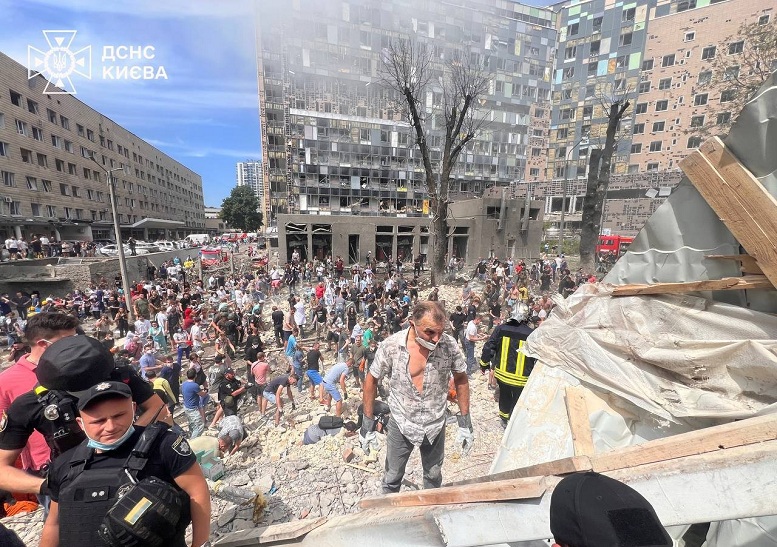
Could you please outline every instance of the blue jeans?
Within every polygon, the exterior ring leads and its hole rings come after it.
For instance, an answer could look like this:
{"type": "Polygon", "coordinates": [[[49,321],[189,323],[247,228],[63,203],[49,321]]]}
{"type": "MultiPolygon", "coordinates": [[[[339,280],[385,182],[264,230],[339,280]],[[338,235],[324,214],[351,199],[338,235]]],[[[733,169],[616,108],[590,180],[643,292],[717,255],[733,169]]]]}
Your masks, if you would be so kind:
{"type": "Polygon", "coordinates": [[[304,388],[303,383],[304,377],[304,373],[303,368],[301,363],[297,364],[295,363],[293,366],[295,373],[298,378],[297,383],[298,392],[303,392],[304,388]]]}
{"type": "Polygon", "coordinates": [[[465,338],[463,342],[466,356],[467,368],[467,374],[470,375],[474,373],[478,368],[478,364],[475,358],[475,343],[465,338]]]}
{"type": "Polygon", "coordinates": [[[202,434],[204,430],[204,424],[202,417],[198,408],[190,409],[185,407],[185,413],[187,417],[189,425],[190,439],[194,439],[202,434]]]}
{"type": "Polygon", "coordinates": [[[191,359],[190,358],[191,347],[187,345],[188,346],[182,347],[177,347],[177,361],[178,369],[181,370],[182,357],[185,355],[187,359],[191,359]]]}

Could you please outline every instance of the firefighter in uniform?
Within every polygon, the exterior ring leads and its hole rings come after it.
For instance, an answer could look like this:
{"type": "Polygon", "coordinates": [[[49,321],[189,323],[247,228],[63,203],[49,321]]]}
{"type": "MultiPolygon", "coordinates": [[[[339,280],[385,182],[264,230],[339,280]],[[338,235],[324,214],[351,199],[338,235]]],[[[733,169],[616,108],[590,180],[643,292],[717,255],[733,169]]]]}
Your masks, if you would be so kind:
{"type": "Polygon", "coordinates": [[[60,454],[81,443],[84,438],[83,432],[76,422],[77,413],[76,398],[68,392],[85,389],[105,378],[120,381],[128,385],[135,401],[144,411],[136,423],[147,424],[163,403],[153,391],[152,387],[144,381],[129,367],[115,367],[112,355],[96,339],[85,336],[69,336],[53,343],[40,358],[36,373],[39,383],[34,389],[17,397],[5,413],[0,416],[0,488],[10,491],[46,495],[43,477],[34,477],[12,466],[35,429],[43,435],[51,451],[51,461],[60,454]]]}
{"type": "Polygon", "coordinates": [[[527,323],[529,310],[527,305],[523,303],[518,303],[513,310],[511,318],[504,323],[496,327],[489,339],[484,345],[481,356],[480,365],[482,370],[492,369],[499,388],[499,413],[503,426],[507,425],[514,407],[526,383],[535,363],[535,359],[526,357],[522,350],[524,344],[528,336],[533,330],[527,323]]]}
{"type": "Polygon", "coordinates": [[[188,524],[192,522],[192,546],[208,545],[210,530],[210,495],[205,478],[193,452],[184,437],[170,431],[166,423],[154,422],[146,427],[133,425],[135,406],[130,388],[122,382],[107,381],[99,383],[81,394],[77,405],[80,415],[78,419],[87,439],[53,462],[46,482],[53,502],[41,536],[40,547],[111,546],[186,547],[185,534],[188,524]]]}

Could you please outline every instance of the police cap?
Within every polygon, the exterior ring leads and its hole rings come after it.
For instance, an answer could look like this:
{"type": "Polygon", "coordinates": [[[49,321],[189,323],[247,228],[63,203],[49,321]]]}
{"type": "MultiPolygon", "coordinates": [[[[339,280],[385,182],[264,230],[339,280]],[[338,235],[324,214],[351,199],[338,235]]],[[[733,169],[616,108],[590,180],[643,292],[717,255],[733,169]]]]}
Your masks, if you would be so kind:
{"type": "Polygon", "coordinates": [[[78,393],[78,409],[82,410],[95,401],[105,398],[132,398],[132,392],[128,385],[122,382],[108,381],[99,383],[84,391],[78,393]]]}
{"type": "Polygon", "coordinates": [[[114,366],[114,360],[112,354],[97,340],[91,337],[78,335],[62,338],[48,347],[41,357],[36,368],[36,374],[38,381],[43,387],[54,390],[73,391],[80,391],[88,389],[97,382],[107,379],[114,366]]]}

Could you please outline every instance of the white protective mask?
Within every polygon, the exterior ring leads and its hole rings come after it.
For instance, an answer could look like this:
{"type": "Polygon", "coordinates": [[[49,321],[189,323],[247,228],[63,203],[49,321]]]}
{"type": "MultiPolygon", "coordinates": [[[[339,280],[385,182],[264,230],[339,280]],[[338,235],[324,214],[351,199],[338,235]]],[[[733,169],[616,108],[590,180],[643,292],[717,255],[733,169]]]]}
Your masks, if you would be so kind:
{"type": "Polygon", "coordinates": [[[434,351],[439,343],[433,343],[426,340],[421,337],[414,323],[413,325],[415,336],[415,341],[422,347],[430,351],[434,351]]]}

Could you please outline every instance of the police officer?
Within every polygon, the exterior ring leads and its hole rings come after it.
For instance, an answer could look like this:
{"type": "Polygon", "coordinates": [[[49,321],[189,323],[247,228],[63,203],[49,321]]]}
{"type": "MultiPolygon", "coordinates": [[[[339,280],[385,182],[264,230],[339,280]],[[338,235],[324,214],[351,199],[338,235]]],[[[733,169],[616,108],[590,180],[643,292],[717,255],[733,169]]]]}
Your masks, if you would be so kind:
{"type": "Polygon", "coordinates": [[[135,406],[129,386],[121,382],[109,381],[99,383],[81,394],[77,404],[80,416],[77,420],[87,437],[81,444],[65,453],[53,463],[47,480],[52,499],[50,513],[45,523],[40,543],[41,547],[88,545],[128,545],[133,538],[140,545],[185,546],[185,529],[192,522],[192,546],[199,547],[208,541],[210,530],[210,495],[204,476],[189,445],[184,438],[155,423],[147,427],[133,425],[135,406]]]}
{"type": "Polygon", "coordinates": [[[489,367],[489,361],[499,388],[499,413],[503,426],[507,425],[514,407],[526,383],[535,363],[535,359],[528,357],[521,351],[528,336],[533,330],[527,323],[529,310],[527,305],[523,303],[518,303],[513,310],[511,318],[503,324],[496,327],[489,339],[484,345],[481,356],[480,364],[481,370],[485,372],[489,367]]]}
{"type": "Polygon", "coordinates": [[[218,394],[220,404],[224,411],[225,416],[236,415],[239,399],[245,394],[246,388],[239,379],[235,375],[233,368],[227,368],[224,373],[224,381],[219,385],[218,394]]]}
{"type": "MultiPolygon", "coordinates": [[[[14,463],[35,429],[44,436],[51,451],[51,459],[83,441],[83,433],[75,421],[77,413],[75,398],[67,392],[82,390],[101,380],[111,378],[126,383],[143,412],[138,419],[137,424],[147,424],[151,418],[164,404],[149,384],[145,382],[129,367],[115,368],[112,354],[96,339],[85,336],[68,336],[58,340],[49,346],[40,358],[35,372],[40,385],[16,398],[0,420],[0,488],[14,492],[40,494],[44,482],[41,477],[26,473],[14,467],[14,463]]],[[[162,410],[163,415],[170,421],[168,410],[162,410]]]]}

